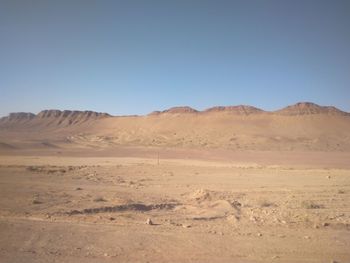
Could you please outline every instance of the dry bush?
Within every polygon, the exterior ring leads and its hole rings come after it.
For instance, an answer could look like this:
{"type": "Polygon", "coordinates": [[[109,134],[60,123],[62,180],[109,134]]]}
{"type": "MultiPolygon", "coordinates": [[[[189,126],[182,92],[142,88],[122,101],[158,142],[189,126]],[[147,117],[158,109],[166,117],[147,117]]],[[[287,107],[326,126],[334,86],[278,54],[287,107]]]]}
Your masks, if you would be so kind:
{"type": "Polygon", "coordinates": [[[106,202],[106,200],[102,197],[97,197],[92,200],[95,202],[106,202]]]}
{"type": "Polygon", "coordinates": [[[275,207],[276,205],[275,203],[265,200],[260,200],[258,203],[260,207],[275,207]]]}
{"type": "Polygon", "coordinates": [[[301,205],[303,207],[301,208],[308,209],[320,209],[324,208],[324,205],[315,203],[316,202],[310,201],[303,201],[301,205]]]}

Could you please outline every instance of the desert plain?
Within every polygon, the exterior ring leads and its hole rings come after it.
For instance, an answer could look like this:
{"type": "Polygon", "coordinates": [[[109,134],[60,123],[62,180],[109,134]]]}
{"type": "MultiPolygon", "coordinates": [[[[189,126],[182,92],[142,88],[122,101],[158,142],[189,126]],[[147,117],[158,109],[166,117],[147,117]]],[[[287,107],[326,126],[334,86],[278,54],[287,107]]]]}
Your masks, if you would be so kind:
{"type": "Polygon", "coordinates": [[[143,116],[113,116],[93,112],[45,111],[38,114],[18,113],[0,119],[0,262],[245,262],[350,262],[350,115],[332,107],[324,107],[309,103],[299,103],[275,112],[266,112],[249,106],[219,107],[199,112],[187,107],[176,108],[143,116]]]}

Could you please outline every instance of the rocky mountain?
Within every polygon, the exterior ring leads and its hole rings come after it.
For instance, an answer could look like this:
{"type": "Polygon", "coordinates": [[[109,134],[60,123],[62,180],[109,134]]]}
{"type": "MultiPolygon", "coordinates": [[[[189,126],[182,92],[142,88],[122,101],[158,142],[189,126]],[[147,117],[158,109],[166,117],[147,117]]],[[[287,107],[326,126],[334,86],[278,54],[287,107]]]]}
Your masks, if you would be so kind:
{"type": "Polygon", "coordinates": [[[27,123],[28,124],[38,124],[47,123],[61,125],[69,125],[82,123],[88,121],[99,119],[107,117],[111,117],[112,116],[106,113],[101,113],[90,111],[77,111],[63,110],[65,111],[57,110],[43,110],[36,115],[32,113],[21,112],[15,113],[11,113],[7,116],[0,119],[0,125],[2,124],[4,126],[7,124],[11,124],[11,125],[27,123]]]}
{"type": "Polygon", "coordinates": [[[337,115],[349,115],[349,113],[342,111],[335,107],[331,106],[321,106],[314,103],[306,102],[301,102],[290,106],[288,106],[280,110],[274,112],[274,113],[284,115],[288,115],[292,116],[301,115],[320,114],[337,115]]]}
{"type": "Polygon", "coordinates": [[[26,147],[49,147],[53,149],[60,147],[74,147],[103,148],[125,146],[179,147],[229,149],[237,151],[249,151],[253,150],[266,151],[274,150],[287,151],[350,151],[350,114],[333,107],[302,102],[276,111],[265,111],[255,107],[242,105],[236,106],[219,106],[200,111],[187,107],[176,107],[143,116],[112,116],[108,114],[89,111],[72,111],[46,110],[37,114],[27,113],[13,113],[6,117],[0,119],[0,148],[4,150],[19,149],[26,147]]]}

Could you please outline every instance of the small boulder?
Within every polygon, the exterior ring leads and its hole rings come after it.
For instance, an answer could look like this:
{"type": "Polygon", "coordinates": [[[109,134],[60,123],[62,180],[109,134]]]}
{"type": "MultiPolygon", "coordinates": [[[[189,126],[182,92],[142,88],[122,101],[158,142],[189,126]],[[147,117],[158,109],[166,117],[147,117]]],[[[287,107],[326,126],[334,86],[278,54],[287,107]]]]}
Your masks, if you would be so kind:
{"type": "Polygon", "coordinates": [[[146,222],[147,225],[153,225],[154,224],[151,219],[152,218],[148,218],[146,222]]]}

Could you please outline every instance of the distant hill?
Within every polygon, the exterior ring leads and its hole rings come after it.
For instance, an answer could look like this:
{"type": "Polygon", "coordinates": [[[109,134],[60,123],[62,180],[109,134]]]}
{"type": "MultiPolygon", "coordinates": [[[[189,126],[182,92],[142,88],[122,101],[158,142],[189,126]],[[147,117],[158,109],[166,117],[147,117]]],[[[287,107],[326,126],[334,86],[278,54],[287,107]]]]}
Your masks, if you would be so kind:
{"type": "Polygon", "coordinates": [[[37,124],[48,123],[59,125],[69,125],[82,123],[87,121],[94,120],[107,117],[110,117],[110,115],[106,113],[101,113],[90,111],[74,111],[66,110],[62,111],[58,110],[43,110],[36,115],[32,113],[19,112],[17,113],[11,113],[6,117],[0,118],[0,127],[9,124],[11,125],[27,123],[37,124]]]}
{"type": "Polygon", "coordinates": [[[12,113],[8,116],[0,119],[0,141],[2,150],[13,150],[28,147],[39,147],[53,148],[76,147],[103,148],[123,146],[141,146],[199,148],[220,148],[238,151],[256,150],[263,151],[350,151],[350,114],[331,106],[322,106],[307,102],[301,102],[276,111],[265,111],[252,106],[241,105],[235,106],[217,106],[201,111],[188,107],[174,107],[167,110],[157,111],[145,116],[112,116],[106,113],[99,113],[91,111],[70,111],[46,110],[37,114],[27,113],[12,113]]]}
{"type": "Polygon", "coordinates": [[[292,116],[299,115],[322,114],[337,115],[350,115],[350,114],[342,111],[335,107],[331,106],[321,106],[313,103],[307,102],[302,102],[294,105],[288,106],[282,109],[275,112],[274,113],[285,115],[294,115],[292,116]]]}

